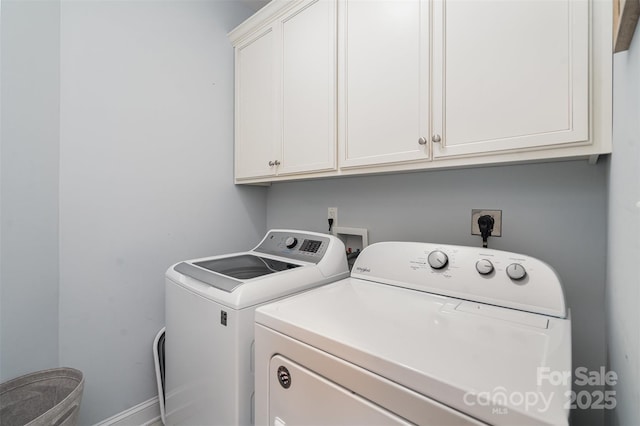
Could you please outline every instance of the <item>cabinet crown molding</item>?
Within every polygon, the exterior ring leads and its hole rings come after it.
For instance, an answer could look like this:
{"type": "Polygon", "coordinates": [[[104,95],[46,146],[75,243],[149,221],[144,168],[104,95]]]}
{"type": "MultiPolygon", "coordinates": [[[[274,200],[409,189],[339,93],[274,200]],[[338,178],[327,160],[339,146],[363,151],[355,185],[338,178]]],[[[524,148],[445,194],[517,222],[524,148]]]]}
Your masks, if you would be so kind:
{"type": "Polygon", "coordinates": [[[227,35],[231,43],[235,46],[254,33],[269,25],[280,16],[286,13],[297,5],[309,0],[272,0],[242,23],[228,33],[227,35]]]}

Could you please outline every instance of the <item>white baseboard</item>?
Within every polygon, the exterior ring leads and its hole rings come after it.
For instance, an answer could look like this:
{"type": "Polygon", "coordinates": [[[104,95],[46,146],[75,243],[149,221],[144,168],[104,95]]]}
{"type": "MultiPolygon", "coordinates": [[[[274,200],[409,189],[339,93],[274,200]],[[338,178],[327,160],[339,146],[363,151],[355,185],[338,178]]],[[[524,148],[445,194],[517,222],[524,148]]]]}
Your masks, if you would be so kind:
{"type": "Polygon", "coordinates": [[[93,426],[141,426],[162,425],[162,421],[160,415],[160,411],[158,397],[155,397],[102,421],[93,426]]]}

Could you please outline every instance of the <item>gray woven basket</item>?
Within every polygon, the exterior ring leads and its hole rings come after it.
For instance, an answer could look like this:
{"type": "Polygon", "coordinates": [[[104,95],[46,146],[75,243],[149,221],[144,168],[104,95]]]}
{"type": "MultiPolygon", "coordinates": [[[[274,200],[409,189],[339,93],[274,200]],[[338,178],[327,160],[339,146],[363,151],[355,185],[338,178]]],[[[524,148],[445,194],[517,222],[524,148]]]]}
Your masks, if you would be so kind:
{"type": "Polygon", "coordinates": [[[57,369],[44,370],[28,374],[0,384],[0,425],[5,426],[75,426],[76,424],[84,386],[84,380],[83,373],[78,370],[70,368],[55,368],[57,369]]]}

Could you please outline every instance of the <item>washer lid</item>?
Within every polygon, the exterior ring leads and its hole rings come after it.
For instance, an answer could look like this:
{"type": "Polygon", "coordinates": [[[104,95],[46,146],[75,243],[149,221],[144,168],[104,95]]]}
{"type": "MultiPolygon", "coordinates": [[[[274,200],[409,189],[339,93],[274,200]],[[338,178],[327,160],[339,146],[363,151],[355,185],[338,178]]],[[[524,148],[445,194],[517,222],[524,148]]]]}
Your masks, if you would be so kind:
{"type": "Polygon", "coordinates": [[[570,319],[561,319],[442,296],[351,278],[259,308],[256,312],[256,322],[364,368],[491,424],[567,424],[566,392],[570,390],[570,381],[555,386],[539,375],[539,368],[562,372],[571,370],[570,319]]]}
{"type": "Polygon", "coordinates": [[[166,285],[179,285],[198,295],[233,309],[243,309],[273,300],[344,278],[349,275],[344,245],[336,236],[293,230],[270,230],[254,250],[245,252],[225,254],[189,260],[170,266],[166,272],[166,285]]]}
{"type": "Polygon", "coordinates": [[[293,269],[301,266],[301,265],[246,253],[234,256],[213,258],[190,263],[186,262],[181,262],[174,267],[175,271],[199,280],[216,288],[229,292],[231,292],[243,284],[242,280],[246,280],[259,277],[277,272],[293,269]]]}

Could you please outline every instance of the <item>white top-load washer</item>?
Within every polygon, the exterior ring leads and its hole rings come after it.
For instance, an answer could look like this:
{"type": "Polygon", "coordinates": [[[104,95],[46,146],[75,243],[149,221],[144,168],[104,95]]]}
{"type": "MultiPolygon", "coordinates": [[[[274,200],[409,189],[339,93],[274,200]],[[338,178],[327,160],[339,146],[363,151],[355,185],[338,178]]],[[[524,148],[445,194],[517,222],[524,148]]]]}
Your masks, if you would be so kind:
{"type": "Polygon", "coordinates": [[[256,248],[249,251],[180,262],[170,267],[166,273],[166,333],[165,356],[166,364],[165,417],[167,425],[247,425],[253,423],[253,406],[254,372],[253,366],[254,312],[258,306],[302,291],[344,278],[349,275],[343,242],[333,236],[310,232],[290,230],[270,230],[256,248]]]}
{"type": "Polygon", "coordinates": [[[350,277],[303,294],[261,307],[256,312],[256,424],[277,426],[292,425],[378,425],[401,424],[438,425],[564,425],[568,424],[571,360],[571,326],[561,285],[556,273],[546,264],[529,256],[488,249],[424,243],[388,242],[369,245],[358,257],[350,277]]]}

